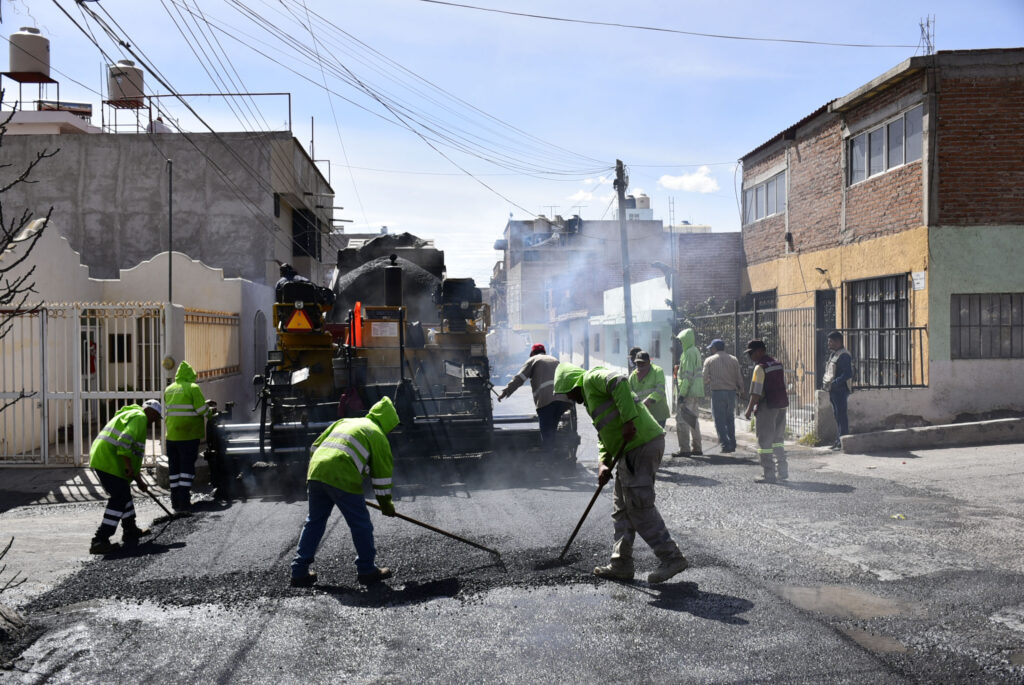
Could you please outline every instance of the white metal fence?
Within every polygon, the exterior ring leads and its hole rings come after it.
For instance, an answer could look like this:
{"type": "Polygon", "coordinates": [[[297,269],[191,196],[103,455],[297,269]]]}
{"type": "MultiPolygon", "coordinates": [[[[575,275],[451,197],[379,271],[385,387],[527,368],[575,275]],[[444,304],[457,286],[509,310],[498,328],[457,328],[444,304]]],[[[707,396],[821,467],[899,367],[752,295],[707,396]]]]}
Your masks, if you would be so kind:
{"type": "MultiPolygon", "coordinates": [[[[0,465],[77,466],[87,464],[89,447],[103,425],[122,406],[162,396],[164,380],[160,363],[165,355],[165,311],[161,304],[77,304],[47,305],[37,311],[16,316],[8,333],[0,339],[0,406],[11,400],[24,397],[0,413],[0,465]]],[[[145,461],[151,465],[162,452],[161,433],[158,427],[150,431],[145,461]]]]}

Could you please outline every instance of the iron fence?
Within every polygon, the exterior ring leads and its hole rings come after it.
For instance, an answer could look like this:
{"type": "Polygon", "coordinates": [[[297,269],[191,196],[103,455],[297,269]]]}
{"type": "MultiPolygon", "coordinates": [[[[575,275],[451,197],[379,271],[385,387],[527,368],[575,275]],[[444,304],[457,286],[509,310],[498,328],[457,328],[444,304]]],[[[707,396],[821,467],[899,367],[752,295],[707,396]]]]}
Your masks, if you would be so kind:
{"type": "Polygon", "coordinates": [[[854,372],[853,387],[864,389],[905,388],[927,387],[927,373],[925,344],[926,327],[905,327],[901,328],[858,328],[838,329],[844,336],[845,346],[852,356],[854,372]]]}
{"type": "MultiPolygon", "coordinates": [[[[703,352],[713,339],[722,339],[728,352],[735,354],[740,363],[745,387],[749,387],[754,366],[743,352],[748,340],[758,338],[764,341],[769,355],[778,360],[785,369],[789,406],[787,413],[787,430],[791,438],[798,438],[814,429],[816,408],[815,391],[818,386],[815,371],[815,308],[806,308],[753,310],[712,315],[688,317],[683,325],[694,328],[697,346],[703,352]]],[[[710,392],[700,406],[710,410],[710,392]]]]}

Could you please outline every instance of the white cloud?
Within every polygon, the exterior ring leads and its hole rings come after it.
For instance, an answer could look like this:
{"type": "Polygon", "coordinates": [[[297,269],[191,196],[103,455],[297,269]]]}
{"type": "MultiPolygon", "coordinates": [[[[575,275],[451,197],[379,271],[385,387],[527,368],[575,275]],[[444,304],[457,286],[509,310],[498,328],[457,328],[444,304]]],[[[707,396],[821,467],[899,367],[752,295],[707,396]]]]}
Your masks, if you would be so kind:
{"type": "Polygon", "coordinates": [[[593,199],[594,197],[593,193],[581,190],[566,198],[574,202],[589,201],[593,199]]]}
{"type": "Polygon", "coordinates": [[[658,182],[659,186],[668,189],[705,194],[717,192],[720,188],[716,179],[711,174],[709,166],[700,166],[697,171],[691,174],[685,174],[678,176],[663,175],[658,182]]]}
{"type": "Polygon", "coordinates": [[[590,185],[610,183],[611,179],[605,176],[601,176],[597,178],[589,178],[584,180],[583,183],[586,185],[590,185]]]}

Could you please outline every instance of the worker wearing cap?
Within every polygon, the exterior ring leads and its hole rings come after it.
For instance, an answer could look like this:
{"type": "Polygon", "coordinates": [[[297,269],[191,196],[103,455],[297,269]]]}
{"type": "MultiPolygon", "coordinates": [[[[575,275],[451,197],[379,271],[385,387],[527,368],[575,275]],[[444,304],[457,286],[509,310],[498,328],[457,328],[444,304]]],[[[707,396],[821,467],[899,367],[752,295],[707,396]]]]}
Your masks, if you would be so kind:
{"type": "Polygon", "coordinates": [[[560,362],[555,357],[548,355],[543,344],[537,343],[532,346],[529,358],[524,364],[516,376],[512,379],[498,396],[499,402],[510,396],[529,379],[539,421],[541,439],[545,446],[551,446],[561,417],[570,407],[567,397],[553,391],[555,372],[560,362]]]}
{"type": "Polygon", "coordinates": [[[357,581],[369,585],[392,576],[391,569],[377,567],[372,525],[363,495],[363,478],[368,475],[371,479],[376,498],[384,516],[394,516],[395,510],[392,498],[392,454],[386,435],[399,424],[399,418],[391,400],[385,397],[371,407],[366,417],[341,419],[332,424],[313,443],[314,451],[308,467],[307,482],[309,511],[299,539],[297,554],[291,563],[291,586],[308,587],[317,582],[317,573],[310,569],[333,507],[337,506],[349,527],[356,550],[357,581]]]}
{"type": "Polygon", "coordinates": [[[678,391],[676,427],[679,451],[675,455],[686,457],[693,455],[702,455],[702,438],[698,422],[699,400],[704,397],[701,355],[695,344],[695,332],[688,328],[681,331],[677,336],[682,349],[677,370],[677,385],[678,391]]]}
{"type": "Polygon", "coordinates": [[[275,285],[275,293],[277,301],[281,301],[282,294],[284,286],[290,282],[309,282],[309,279],[299,274],[293,266],[287,263],[281,263],[279,270],[280,278],[275,285]]]}
{"type": "Polygon", "coordinates": [[[166,409],[166,444],[172,507],[177,511],[187,511],[191,506],[191,489],[195,474],[195,463],[198,456],[200,439],[205,436],[205,420],[210,410],[217,405],[213,400],[207,401],[196,382],[197,375],[187,361],[179,363],[174,382],[164,390],[164,405],[166,409]]]}
{"type": "Polygon", "coordinates": [[[707,349],[711,354],[704,360],[702,376],[705,388],[710,391],[712,412],[716,430],[723,453],[731,453],[736,451],[735,424],[735,414],[737,395],[742,395],[744,390],[740,366],[737,358],[725,352],[725,342],[720,339],[713,339],[707,349]]]}
{"type": "Polygon", "coordinates": [[[121,407],[103,428],[90,446],[90,466],[95,472],[103,488],[109,497],[102,521],[91,542],[90,553],[105,554],[117,549],[118,545],[110,541],[120,521],[122,529],[122,538],[127,545],[150,533],[148,529],[138,527],[130,486],[133,478],[144,493],[149,488],[141,476],[141,467],[149,427],[159,422],[162,414],[160,402],[154,399],[144,401],[141,406],[133,404],[121,407]]]}
{"type": "Polygon", "coordinates": [[[772,483],[788,480],[788,467],[784,447],[788,398],[783,365],[767,354],[765,343],[761,340],[756,339],[748,342],[746,352],[755,365],[750,388],[750,396],[744,417],[749,420],[752,413],[756,414],[755,431],[758,442],[758,453],[764,476],[757,482],[772,483]]]}
{"type": "Polygon", "coordinates": [[[593,572],[599,577],[631,580],[634,576],[633,545],[637,533],[649,545],[659,560],[659,567],[647,576],[650,583],[661,583],[687,568],[687,561],[672,537],[655,505],[655,474],[662,460],[665,442],[664,431],[630,389],[627,378],[619,372],[600,367],[585,371],[574,364],[559,364],[555,377],[555,392],[566,394],[571,401],[584,405],[591,416],[598,433],[600,465],[597,480],[602,487],[612,476],[612,466],[617,466],[613,501],[614,541],[610,564],[596,567],[593,572]]]}
{"type": "Polygon", "coordinates": [[[670,413],[669,407],[666,396],[666,388],[664,372],[661,367],[651,363],[649,352],[639,349],[633,358],[635,369],[629,377],[629,384],[631,389],[644,404],[661,427],[664,428],[670,413]]]}

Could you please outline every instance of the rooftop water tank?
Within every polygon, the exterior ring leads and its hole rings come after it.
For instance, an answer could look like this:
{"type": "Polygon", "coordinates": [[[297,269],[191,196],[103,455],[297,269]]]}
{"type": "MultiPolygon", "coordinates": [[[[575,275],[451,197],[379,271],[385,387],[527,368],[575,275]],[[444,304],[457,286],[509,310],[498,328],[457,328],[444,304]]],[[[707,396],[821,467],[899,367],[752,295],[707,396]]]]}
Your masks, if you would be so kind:
{"type": "Polygon", "coordinates": [[[643,193],[640,194],[635,197],[636,205],[636,209],[651,209],[650,197],[643,193]]]}
{"type": "Polygon", "coordinates": [[[50,69],[50,44],[49,39],[41,35],[39,29],[32,27],[21,27],[19,31],[11,35],[9,52],[10,58],[9,72],[19,72],[38,73],[49,79],[50,69]]]}
{"type": "Polygon", "coordinates": [[[108,99],[115,102],[124,101],[142,101],[144,97],[143,86],[144,82],[142,69],[136,67],[134,62],[130,60],[120,60],[117,64],[109,66],[108,75],[108,99]]]}

